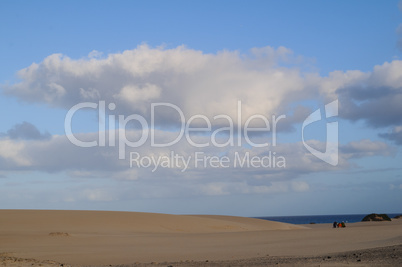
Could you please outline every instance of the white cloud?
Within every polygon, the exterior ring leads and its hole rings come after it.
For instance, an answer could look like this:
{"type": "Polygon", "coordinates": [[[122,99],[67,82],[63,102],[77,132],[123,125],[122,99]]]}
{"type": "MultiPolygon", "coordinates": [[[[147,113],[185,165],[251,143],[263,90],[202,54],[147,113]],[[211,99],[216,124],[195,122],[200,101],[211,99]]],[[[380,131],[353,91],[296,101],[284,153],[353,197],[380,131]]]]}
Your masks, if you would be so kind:
{"type": "Polygon", "coordinates": [[[309,184],[303,181],[293,181],[291,184],[293,190],[297,192],[303,192],[308,191],[310,187],[309,188],[309,184]]]}
{"type": "Polygon", "coordinates": [[[3,170],[12,169],[23,169],[32,165],[31,159],[25,155],[26,147],[27,149],[27,144],[21,141],[17,141],[7,139],[3,140],[0,140],[0,160],[3,170]]]}
{"type": "Polygon", "coordinates": [[[390,140],[394,142],[398,145],[402,145],[402,126],[395,126],[397,127],[393,127],[391,131],[387,133],[382,133],[378,135],[381,137],[390,140]]]}
{"type": "Polygon", "coordinates": [[[81,88],[79,89],[80,95],[83,99],[93,100],[96,99],[100,99],[100,94],[98,90],[93,88],[89,88],[85,89],[83,88],[81,88]]]}
{"type": "Polygon", "coordinates": [[[198,185],[193,189],[194,191],[204,195],[211,195],[216,196],[234,194],[274,194],[288,192],[292,189],[294,191],[304,191],[307,189],[305,188],[298,187],[299,183],[291,182],[287,181],[279,182],[266,182],[266,185],[255,185],[249,184],[245,181],[239,182],[234,181],[230,182],[214,182],[198,185]],[[199,189],[194,189],[197,187],[199,189]]]}
{"type": "Polygon", "coordinates": [[[212,182],[195,186],[201,194],[210,195],[218,195],[241,194],[275,194],[289,192],[291,191],[296,192],[304,192],[309,190],[309,186],[306,182],[302,181],[275,181],[271,182],[269,181],[261,182],[264,184],[250,184],[250,181],[233,181],[231,182],[212,182]]]}
{"type": "MultiPolygon", "coordinates": [[[[322,77],[315,73],[305,73],[296,67],[281,67],[281,62],[298,61],[289,49],[282,47],[275,49],[271,47],[252,48],[250,54],[241,54],[236,51],[222,51],[215,54],[208,54],[181,46],[173,49],[151,48],[142,44],[135,49],[109,55],[103,58],[90,56],[80,59],[73,59],[60,54],[50,55],[38,64],[34,64],[18,72],[21,82],[3,87],[4,92],[29,102],[38,102],[67,109],[80,102],[104,100],[108,103],[116,103],[116,113],[125,115],[138,114],[149,120],[150,102],[167,102],[177,105],[187,118],[196,114],[202,114],[211,119],[218,114],[226,114],[233,118],[237,117],[237,102],[242,100],[242,112],[244,119],[256,114],[272,115],[277,114],[289,114],[296,103],[306,100],[329,101],[339,98],[340,108],[340,116],[349,120],[363,120],[373,127],[395,126],[401,124],[402,78],[402,61],[395,60],[374,67],[372,72],[362,72],[358,70],[332,72],[326,77],[322,77]]],[[[177,124],[177,119],[172,112],[167,112],[163,120],[164,125],[177,124]]],[[[300,122],[303,118],[298,118],[295,122],[289,118],[282,123],[289,124],[300,122]]],[[[290,129],[289,125],[281,129],[290,129]]]]}
{"type": "Polygon", "coordinates": [[[252,56],[242,55],[237,52],[222,51],[216,54],[207,54],[183,47],[171,49],[151,48],[143,44],[135,49],[109,55],[105,58],[86,58],[75,60],[60,54],[50,55],[39,64],[35,63],[18,72],[21,82],[2,89],[8,94],[14,95],[25,101],[45,103],[49,105],[68,109],[79,102],[103,100],[116,103],[118,113],[127,115],[135,113],[145,116],[151,100],[155,102],[167,102],[178,105],[187,117],[197,114],[203,114],[211,118],[217,114],[227,114],[233,117],[237,115],[237,100],[243,101],[243,113],[245,117],[255,114],[276,114],[287,111],[287,104],[301,95],[308,96],[310,91],[301,72],[296,68],[278,68],[278,61],[291,58],[291,51],[283,47],[276,49],[269,47],[252,49],[252,56]]]}
{"type": "MultiPolygon", "coordinates": [[[[271,152],[265,148],[226,147],[220,148],[212,146],[204,148],[197,148],[192,146],[184,139],[171,147],[165,148],[158,148],[152,147],[147,143],[140,147],[134,148],[127,147],[127,159],[119,160],[118,146],[112,147],[108,146],[102,147],[84,148],[76,147],[64,136],[54,136],[45,140],[17,140],[5,139],[0,141],[0,167],[4,170],[17,172],[26,170],[44,172],[63,172],[70,176],[84,181],[88,179],[100,178],[126,182],[131,181],[149,183],[150,186],[162,186],[158,192],[165,190],[167,195],[186,194],[186,190],[195,194],[217,195],[261,193],[265,194],[292,191],[301,192],[309,190],[309,186],[306,182],[294,180],[299,177],[311,173],[346,169],[350,168],[349,159],[379,155],[388,156],[393,155],[393,149],[383,143],[364,140],[340,146],[339,164],[336,168],[327,164],[309,153],[301,142],[282,144],[270,148],[271,152]],[[141,158],[162,157],[169,158],[169,166],[156,165],[147,159],[143,165],[133,164],[131,169],[129,152],[137,152],[141,158]],[[181,157],[189,159],[189,167],[183,172],[183,164],[171,164],[175,160],[170,157],[172,152],[181,157]],[[223,167],[207,161],[212,157],[224,157],[229,157],[229,163],[223,167]],[[249,164],[254,157],[258,159],[263,159],[263,164],[249,164]],[[239,163],[247,154],[249,159],[243,166],[239,163]],[[281,167],[277,164],[282,156],[286,165],[281,167]],[[197,152],[201,154],[197,167],[195,156],[197,152]]],[[[98,137],[97,133],[79,134],[78,138],[82,140],[94,140],[98,137]]],[[[139,135],[139,131],[127,131],[127,136],[132,139],[139,135]]],[[[158,135],[164,135],[169,140],[175,133],[161,131],[158,135]]],[[[91,192],[88,198],[95,200],[101,193],[91,192]]],[[[317,148],[325,148],[325,144],[315,140],[317,148]]],[[[204,136],[199,139],[204,142],[209,138],[204,136]]],[[[258,137],[261,141],[264,137],[258,137]]]]}
{"type": "Polygon", "coordinates": [[[340,147],[341,152],[348,158],[357,158],[373,156],[393,156],[396,152],[395,148],[391,147],[384,142],[376,141],[372,141],[368,139],[363,139],[363,140],[351,142],[348,144],[340,147]]]}
{"type": "Polygon", "coordinates": [[[161,94],[161,88],[156,85],[147,83],[140,87],[137,85],[127,85],[122,88],[118,94],[112,95],[115,101],[124,105],[130,108],[130,106],[134,105],[142,107],[141,109],[142,113],[146,113],[147,108],[149,108],[151,100],[156,100],[161,94]]]}
{"type": "Polygon", "coordinates": [[[341,117],[354,121],[358,120],[362,120],[366,122],[368,126],[376,128],[399,125],[402,123],[402,118],[400,115],[402,112],[402,105],[400,105],[402,98],[402,61],[396,60],[390,62],[386,62],[382,65],[375,66],[372,73],[362,74],[360,78],[351,83],[346,83],[342,86],[338,86],[336,90],[336,94],[339,99],[340,105],[339,113],[341,117]]]}
{"type": "Polygon", "coordinates": [[[83,193],[86,198],[91,201],[111,201],[116,200],[115,197],[112,196],[108,190],[102,189],[88,189],[83,192],[83,193]]]}
{"type": "Polygon", "coordinates": [[[104,53],[96,50],[94,50],[92,51],[88,54],[88,58],[92,59],[93,58],[101,58],[103,54],[104,53]]]}

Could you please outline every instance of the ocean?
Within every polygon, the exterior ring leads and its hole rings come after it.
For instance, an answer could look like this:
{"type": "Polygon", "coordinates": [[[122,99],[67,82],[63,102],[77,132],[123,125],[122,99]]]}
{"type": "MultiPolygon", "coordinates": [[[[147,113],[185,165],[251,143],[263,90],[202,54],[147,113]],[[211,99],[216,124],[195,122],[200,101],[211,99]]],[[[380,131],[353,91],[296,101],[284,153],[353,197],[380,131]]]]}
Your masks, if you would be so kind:
{"type": "MultiPolygon", "coordinates": [[[[301,216],[283,216],[261,217],[255,217],[255,218],[273,221],[295,224],[307,224],[314,223],[318,224],[329,223],[333,223],[334,221],[341,222],[343,221],[347,223],[359,222],[368,214],[348,214],[344,215],[323,215],[301,216]]],[[[386,213],[391,218],[402,214],[402,213],[386,213]]]]}

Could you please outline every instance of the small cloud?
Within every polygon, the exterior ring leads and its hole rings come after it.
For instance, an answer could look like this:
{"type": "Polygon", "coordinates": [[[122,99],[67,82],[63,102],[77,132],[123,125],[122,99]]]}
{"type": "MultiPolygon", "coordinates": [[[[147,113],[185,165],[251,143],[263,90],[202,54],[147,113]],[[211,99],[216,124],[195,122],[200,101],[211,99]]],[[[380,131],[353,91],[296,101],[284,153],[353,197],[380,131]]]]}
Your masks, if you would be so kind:
{"type": "Polygon", "coordinates": [[[104,201],[106,202],[115,200],[110,193],[102,189],[92,189],[88,190],[85,190],[84,194],[87,199],[91,201],[104,201]]]}
{"type": "Polygon", "coordinates": [[[66,199],[65,197],[63,201],[65,202],[69,202],[69,203],[77,201],[76,200],[76,199],[72,197],[66,197],[66,199]]]}
{"type": "Polygon", "coordinates": [[[402,184],[397,185],[391,184],[390,183],[389,188],[390,190],[401,189],[402,189],[402,184]]]}
{"type": "Polygon", "coordinates": [[[393,156],[395,153],[395,148],[388,146],[386,143],[378,141],[372,141],[368,139],[364,139],[359,141],[351,142],[345,145],[342,145],[340,148],[341,153],[345,155],[345,157],[350,158],[357,158],[382,155],[380,156],[393,156]]]}
{"type": "Polygon", "coordinates": [[[51,138],[51,136],[48,132],[42,133],[32,124],[24,121],[23,123],[14,125],[14,127],[9,130],[5,133],[2,133],[0,136],[5,136],[11,138],[9,139],[14,139],[35,140],[47,140],[51,138]]]}
{"type": "Polygon", "coordinates": [[[92,51],[88,54],[88,58],[92,59],[93,58],[98,59],[96,58],[101,58],[103,56],[103,52],[97,51],[98,50],[94,50],[92,51]]]}
{"type": "Polygon", "coordinates": [[[387,139],[394,142],[394,143],[398,145],[402,145],[402,126],[397,126],[399,127],[394,127],[390,133],[383,133],[379,134],[379,136],[385,139],[387,139]]]}
{"type": "Polygon", "coordinates": [[[201,189],[202,193],[206,194],[207,195],[216,196],[227,195],[230,193],[225,190],[225,186],[227,186],[223,183],[208,183],[210,184],[203,185],[201,189]]]}
{"type": "Polygon", "coordinates": [[[300,192],[304,192],[309,190],[309,184],[305,183],[307,182],[301,181],[293,181],[291,184],[291,186],[293,190],[293,191],[300,192]]]}

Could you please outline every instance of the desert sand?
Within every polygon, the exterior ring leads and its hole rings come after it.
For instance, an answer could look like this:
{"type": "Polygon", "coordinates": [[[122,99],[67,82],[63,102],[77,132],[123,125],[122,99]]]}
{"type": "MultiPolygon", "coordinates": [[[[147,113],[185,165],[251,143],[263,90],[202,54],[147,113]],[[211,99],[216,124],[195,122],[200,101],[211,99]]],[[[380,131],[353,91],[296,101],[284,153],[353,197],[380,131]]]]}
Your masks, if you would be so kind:
{"type": "Polygon", "coordinates": [[[241,217],[204,215],[176,215],[130,212],[26,210],[0,210],[0,262],[2,266],[67,266],[107,266],[111,265],[144,266],[151,265],[170,266],[262,266],[279,264],[283,266],[290,265],[313,265],[318,263],[325,266],[355,265],[373,266],[402,264],[402,218],[391,222],[366,222],[347,224],[346,228],[333,229],[331,224],[306,225],[302,226],[241,217]]]}

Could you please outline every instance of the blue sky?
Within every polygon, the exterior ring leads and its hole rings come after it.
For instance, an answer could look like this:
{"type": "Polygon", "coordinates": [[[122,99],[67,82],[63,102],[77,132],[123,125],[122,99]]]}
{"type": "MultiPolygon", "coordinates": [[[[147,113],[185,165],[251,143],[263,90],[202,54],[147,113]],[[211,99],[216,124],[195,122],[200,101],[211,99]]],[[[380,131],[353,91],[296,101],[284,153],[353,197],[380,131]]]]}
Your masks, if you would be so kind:
{"type": "MultiPolygon", "coordinates": [[[[256,216],[394,212],[401,212],[402,194],[401,148],[402,140],[401,100],[402,93],[402,3],[395,1],[218,1],[0,1],[0,101],[2,113],[0,128],[0,208],[74,209],[124,210],[175,213],[205,213],[256,216]],[[126,148],[127,153],[136,151],[145,157],[169,154],[170,150],[182,156],[194,156],[197,151],[209,156],[233,155],[248,152],[260,157],[273,150],[286,159],[286,168],[218,168],[208,167],[181,172],[179,168],[167,168],[152,172],[147,168],[130,168],[128,158],[118,160],[118,147],[78,148],[65,135],[65,116],[73,105],[85,102],[115,104],[117,109],[106,114],[127,117],[135,113],[150,123],[151,103],[168,102],[179,106],[187,120],[196,113],[212,120],[212,129],[223,127],[222,121],[213,120],[213,116],[223,114],[233,117],[241,100],[245,118],[259,113],[270,119],[272,115],[287,115],[277,133],[279,143],[276,147],[258,148],[247,146],[193,148],[184,137],[172,147],[156,148],[147,143],[139,148],[126,148]],[[339,129],[339,161],[336,167],[314,157],[302,143],[301,132],[303,122],[309,114],[335,100],[339,100],[339,116],[309,125],[304,134],[314,148],[324,151],[326,139],[326,123],[337,120],[339,129]]],[[[99,132],[97,110],[78,111],[73,118],[73,132],[83,140],[95,140],[99,132]]],[[[159,112],[157,139],[166,140],[179,132],[176,113],[159,112]]],[[[139,123],[122,128],[130,138],[138,138],[139,123]]],[[[273,140],[271,131],[252,137],[256,141],[273,140]]],[[[211,132],[194,135],[194,139],[208,141],[211,137],[211,132]]],[[[205,127],[200,120],[195,125],[205,127]]],[[[227,140],[225,133],[218,137],[227,140]]]]}

